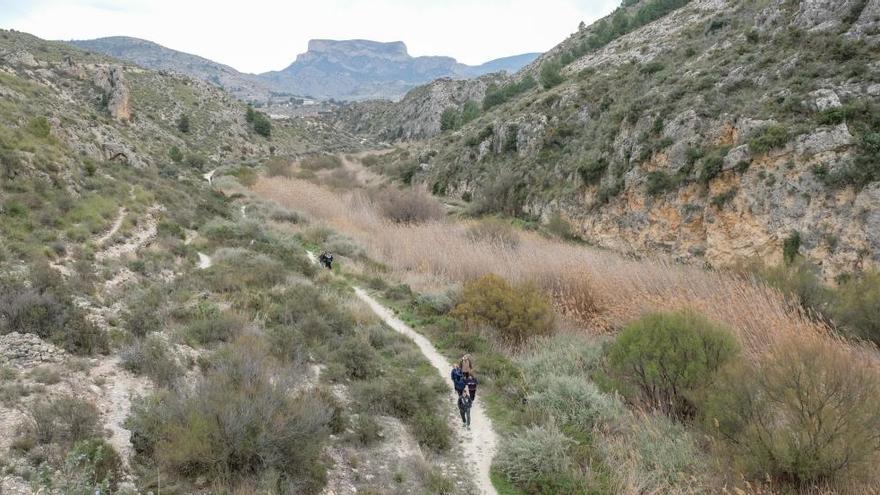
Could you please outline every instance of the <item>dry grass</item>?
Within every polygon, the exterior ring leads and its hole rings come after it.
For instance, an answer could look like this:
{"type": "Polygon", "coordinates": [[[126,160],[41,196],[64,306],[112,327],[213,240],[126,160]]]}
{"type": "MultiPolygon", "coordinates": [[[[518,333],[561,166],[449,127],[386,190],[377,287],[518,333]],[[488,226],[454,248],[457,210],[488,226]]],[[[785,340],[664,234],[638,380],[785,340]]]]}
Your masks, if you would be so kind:
{"type": "Polygon", "coordinates": [[[418,280],[423,287],[468,281],[488,273],[498,274],[513,282],[531,281],[550,294],[557,310],[565,316],[580,321],[596,332],[612,331],[650,312],[692,308],[733,329],[750,359],[755,359],[775,344],[791,338],[817,339],[863,352],[872,352],[839,339],[826,324],[815,321],[775,290],[749,277],[676,264],[660,259],[632,260],[610,252],[550,240],[528,232],[521,233],[518,245],[507,247],[469,235],[474,223],[440,221],[414,225],[397,224],[383,219],[374,204],[362,193],[335,193],[301,180],[278,178],[261,178],[251,190],[261,196],[296,210],[349,236],[364,246],[371,256],[389,265],[402,280],[418,280]]]}

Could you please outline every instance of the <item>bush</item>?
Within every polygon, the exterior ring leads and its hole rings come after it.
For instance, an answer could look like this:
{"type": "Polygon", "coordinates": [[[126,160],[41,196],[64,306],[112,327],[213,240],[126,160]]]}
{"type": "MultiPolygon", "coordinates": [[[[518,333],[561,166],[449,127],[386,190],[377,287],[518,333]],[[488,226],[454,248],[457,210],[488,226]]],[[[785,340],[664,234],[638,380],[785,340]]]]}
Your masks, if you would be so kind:
{"type": "Polygon", "coordinates": [[[71,298],[68,288],[53,275],[49,275],[46,287],[34,282],[30,288],[19,282],[0,280],[0,312],[4,317],[0,319],[0,334],[6,334],[11,332],[32,333],[57,345],[72,353],[79,354],[92,354],[96,352],[108,352],[109,342],[106,334],[88,320],[84,311],[75,305],[71,298]]]}
{"type": "Polygon", "coordinates": [[[761,270],[758,274],[766,283],[787,295],[794,296],[799,304],[806,310],[817,316],[829,316],[829,307],[832,297],[831,291],[825,286],[820,278],[820,271],[818,267],[801,258],[788,265],[782,265],[761,270]]]}
{"type": "Polygon", "coordinates": [[[626,410],[622,404],[609,395],[603,393],[591,382],[582,376],[559,375],[541,376],[532,375],[534,382],[534,392],[528,396],[528,404],[536,408],[545,415],[549,415],[565,424],[571,425],[584,431],[590,431],[592,427],[611,424],[625,414],[626,410]]]}
{"type": "Polygon", "coordinates": [[[339,357],[341,362],[345,369],[348,378],[360,380],[367,379],[377,376],[380,372],[378,364],[379,357],[369,342],[361,338],[354,337],[346,340],[339,351],[339,357]]]}
{"type": "Polygon", "coordinates": [[[790,235],[783,240],[783,259],[786,265],[790,265],[795,261],[799,254],[799,250],[801,245],[801,237],[799,231],[792,231],[790,235]]]}
{"type": "Polygon", "coordinates": [[[292,171],[290,165],[287,160],[278,157],[274,157],[267,160],[264,165],[266,171],[265,173],[267,177],[286,177],[288,178],[292,176],[292,171]]]}
{"type": "Polygon", "coordinates": [[[870,271],[855,277],[851,278],[839,288],[833,307],[833,313],[835,322],[843,327],[846,332],[857,337],[880,344],[880,271],[870,271]]]}
{"type": "Polygon", "coordinates": [[[578,173],[586,185],[594,185],[599,183],[606,172],[608,167],[608,162],[604,159],[599,159],[595,160],[589,160],[578,167],[578,173]]]}
{"type": "Polygon", "coordinates": [[[561,74],[562,65],[556,60],[546,61],[541,67],[539,78],[544,89],[550,89],[562,83],[565,79],[561,74]]]}
{"type": "Polygon", "coordinates": [[[45,139],[50,135],[51,127],[48,121],[45,117],[35,117],[28,122],[26,129],[29,133],[36,137],[45,139]]]}
{"type": "Polygon", "coordinates": [[[66,475],[63,484],[62,492],[70,494],[77,493],[88,494],[98,492],[114,493],[123,471],[121,458],[111,445],[100,439],[91,439],[77,442],[68,454],[64,470],[66,475]],[[106,487],[103,491],[95,487],[106,487]]]}
{"type": "Polygon", "coordinates": [[[190,132],[190,119],[188,114],[182,114],[177,121],[177,127],[180,132],[186,134],[190,132]]]}
{"type": "Polygon", "coordinates": [[[504,172],[489,179],[478,192],[477,200],[471,206],[471,213],[476,215],[483,214],[500,213],[514,217],[521,214],[525,203],[527,191],[523,179],[512,172],[504,172]]]}
{"type": "Polygon", "coordinates": [[[451,446],[451,442],[452,432],[446,416],[433,412],[431,413],[422,413],[415,416],[411,419],[411,423],[413,435],[420,445],[442,452],[448,450],[451,446]]]}
{"type": "Polygon", "coordinates": [[[440,127],[441,131],[445,131],[458,129],[461,125],[460,120],[460,115],[458,109],[453,107],[451,107],[444,110],[441,115],[440,122],[440,127]]]}
{"type": "Polygon", "coordinates": [[[749,149],[752,154],[756,156],[766,153],[776,148],[784,146],[788,141],[789,137],[787,129],[778,125],[771,125],[759,129],[749,141],[749,149]]]}
{"type": "Polygon", "coordinates": [[[187,325],[184,331],[184,335],[187,342],[191,345],[205,345],[218,342],[227,342],[241,332],[245,325],[245,323],[241,318],[230,315],[219,315],[215,317],[206,318],[194,321],[187,325]]]}
{"type": "Polygon", "coordinates": [[[183,374],[183,370],[167,345],[161,338],[155,335],[151,335],[144,338],[138,339],[129,346],[121,351],[120,356],[122,367],[134,373],[148,376],[159,386],[171,386],[183,374]]]}
{"type": "Polygon", "coordinates": [[[680,183],[675,176],[663,171],[659,171],[655,170],[648,173],[646,180],[646,190],[647,194],[653,197],[659,197],[678,188],[680,183]]]}
{"type": "Polygon", "coordinates": [[[381,432],[382,430],[380,426],[373,417],[362,413],[353,423],[354,438],[360,446],[370,446],[381,438],[381,432]]]}
{"type": "Polygon", "coordinates": [[[551,334],[554,328],[554,315],[547,298],[532,285],[526,284],[515,287],[510,285],[500,277],[490,274],[468,283],[464,287],[460,302],[451,314],[472,328],[481,327],[491,327],[502,340],[519,346],[532,337],[551,334]]]}
{"type": "Polygon", "coordinates": [[[343,166],[342,160],[337,155],[323,154],[315,155],[304,158],[300,163],[301,168],[312,171],[337,169],[343,166]]]}
{"type": "Polygon", "coordinates": [[[127,424],[132,431],[132,443],[140,454],[153,457],[163,468],[192,479],[203,476],[224,481],[272,473],[275,479],[269,492],[300,493],[316,493],[324,483],[325,469],[320,459],[333,411],[319,394],[304,392],[297,395],[290,392],[295,377],[272,360],[263,345],[252,339],[242,339],[220,353],[216,363],[192,386],[173,393],[160,392],[152,399],[136,404],[127,424]]]}
{"type": "Polygon", "coordinates": [[[178,164],[182,162],[184,158],[183,154],[179,148],[173,145],[169,150],[169,157],[172,161],[174,163],[178,164]]]}
{"type": "Polygon", "coordinates": [[[571,466],[568,449],[575,443],[551,424],[547,426],[535,426],[510,436],[502,442],[495,464],[507,480],[524,489],[529,493],[562,493],[561,486],[566,480],[571,466]]]}
{"type": "Polygon", "coordinates": [[[704,317],[692,311],[684,311],[675,313],[657,313],[646,316],[624,328],[608,351],[610,373],[621,391],[631,401],[640,403],[650,408],[656,408],[673,417],[688,418],[694,414],[694,394],[703,387],[709,384],[718,369],[737,355],[739,346],[727,330],[710,322],[704,317]]]}
{"type": "Polygon", "coordinates": [[[415,187],[401,190],[393,187],[388,187],[372,194],[381,214],[386,218],[396,223],[413,224],[439,220],[444,217],[444,212],[441,204],[423,189],[415,187]]]}
{"type": "Polygon", "coordinates": [[[253,120],[252,124],[255,132],[259,135],[267,138],[271,136],[271,122],[269,118],[264,114],[260,112],[254,112],[253,120]]]}
{"type": "Polygon", "coordinates": [[[100,418],[98,409],[91,403],[84,400],[70,396],[59,396],[54,398],[34,403],[29,410],[30,423],[25,427],[25,431],[33,436],[38,444],[59,444],[68,448],[77,442],[101,436],[100,418]]]}
{"type": "Polygon", "coordinates": [[[820,341],[808,342],[792,341],[768,353],[756,366],[740,362],[721,373],[701,405],[707,429],[726,443],[733,451],[748,473],[756,479],[769,479],[805,485],[852,476],[858,478],[875,473],[880,425],[880,385],[875,370],[869,365],[860,363],[856,357],[830,343],[820,341]]]}
{"type": "Polygon", "coordinates": [[[488,110],[495,106],[500,105],[513,98],[535,87],[537,83],[531,75],[527,75],[519,81],[500,86],[494,84],[490,84],[486,91],[483,102],[483,109],[488,110]]]}

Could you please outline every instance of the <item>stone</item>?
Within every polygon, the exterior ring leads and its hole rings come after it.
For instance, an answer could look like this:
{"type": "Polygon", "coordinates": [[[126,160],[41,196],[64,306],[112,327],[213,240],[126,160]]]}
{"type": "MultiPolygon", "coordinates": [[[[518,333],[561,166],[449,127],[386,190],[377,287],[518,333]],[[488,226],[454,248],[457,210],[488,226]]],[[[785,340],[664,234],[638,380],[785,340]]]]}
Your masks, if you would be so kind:
{"type": "Polygon", "coordinates": [[[131,120],[130,92],[125,80],[124,69],[120,66],[102,66],[95,72],[94,79],[95,84],[103,90],[106,99],[107,109],[114,118],[120,121],[127,122],[131,120]]]}
{"type": "Polygon", "coordinates": [[[854,139],[846,124],[842,122],[839,126],[820,128],[808,134],[804,135],[798,137],[795,145],[795,149],[798,154],[805,155],[814,155],[819,153],[838,150],[849,146],[853,143],[854,139]]]}
{"type": "Polygon", "coordinates": [[[827,89],[820,89],[810,93],[810,95],[814,100],[815,106],[818,111],[824,111],[830,109],[838,108],[842,106],[842,104],[837,94],[833,90],[827,89]]]}

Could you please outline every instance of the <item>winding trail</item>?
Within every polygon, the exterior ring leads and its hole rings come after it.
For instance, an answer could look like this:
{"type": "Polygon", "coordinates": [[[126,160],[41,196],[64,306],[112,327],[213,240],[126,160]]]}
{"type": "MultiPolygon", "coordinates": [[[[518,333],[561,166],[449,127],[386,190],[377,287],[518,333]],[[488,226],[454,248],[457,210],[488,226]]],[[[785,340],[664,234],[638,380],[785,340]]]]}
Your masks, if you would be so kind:
{"type": "MultiPolygon", "coordinates": [[[[454,430],[459,431],[464,441],[463,449],[470,465],[476,466],[476,477],[474,481],[481,495],[498,495],[491,482],[490,471],[492,460],[496,452],[497,436],[485,411],[481,400],[478,398],[473,405],[471,413],[471,429],[462,431],[455,404],[449,405],[453,411],[454,430]]],[[[437,350],[428,339],[414,330],[396,317],[390,309],[385,307],[359,287],[354,287],[357,297],[367,304],[370,309],[391,328],[412,340],[431,364],[437,370],[451,392],[454,392],[449,376],[452,366],[437,350]]],[[[306,251],[309,258],[313,263],[319,262],[313,252],[306,251]]]]}

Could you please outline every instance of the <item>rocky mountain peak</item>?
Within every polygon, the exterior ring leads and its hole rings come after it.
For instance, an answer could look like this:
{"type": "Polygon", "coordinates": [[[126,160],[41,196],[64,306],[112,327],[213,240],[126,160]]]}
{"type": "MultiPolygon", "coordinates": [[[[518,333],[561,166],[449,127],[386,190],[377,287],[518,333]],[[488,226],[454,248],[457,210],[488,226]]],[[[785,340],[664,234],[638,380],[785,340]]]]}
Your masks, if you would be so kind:
{"type": "Polygon", "coordinates": [[[381,42],[366,40],[342,40],[314,39],[309,41],[307,54],[328,54],[380,58],[392,60],[402,60],[410,57],[405,43],[401,41],[389,42],[381,42]]]}

